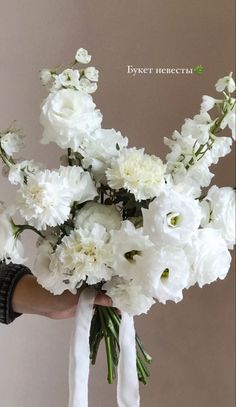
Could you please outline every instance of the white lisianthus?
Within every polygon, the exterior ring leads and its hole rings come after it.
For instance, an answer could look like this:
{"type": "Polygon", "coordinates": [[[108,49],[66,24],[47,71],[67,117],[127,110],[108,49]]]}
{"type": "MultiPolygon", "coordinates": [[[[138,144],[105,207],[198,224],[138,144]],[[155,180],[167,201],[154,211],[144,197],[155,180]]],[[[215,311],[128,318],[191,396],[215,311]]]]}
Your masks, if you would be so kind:
{"type": "Polygon", "coordinates": [[[97,129],[89,138],[84,141],[83,147],[80,151],[84,158],[82,162],[85,169],[92,165],[92,171],[94,176],[96,180],[102,180],[105,176],[105,172],[107,168],[111,165],[112,160],[119,156],[120,151],[128,145],[128,138],[123,136],[118,130],[118,132],[113,129],[97,129]]]}
{"type": "Polygon", "coordinates": [[[86,92],[90,94],[94,93],[97,89],[97,83],[93,82],[90,82],[87,78],[83,77],[82,77],[79,82],[79,89],[82,91],[86,92]]]}
{"type": "Polygon", "coordinates": [[[0,137],[0,146],[5,152],[8,156],[12,156],[15,153],[17,153],[24,147],[23,136],[16,132],[13,132],[9,131],[9,132],[1,136],[0,137]]]}
{"type": "Polygon", "coordinates": [[[91,60],[91,55],[89,55],[87,50],[83,48],[79,48],[76,53],[75,58],[76,61],[84,64],[88,64],[91,60]]]}
{"type": "Polygon", "coordinates": [[[95,196],[97,196],[97,191],[89,173],[81,168],[83,167],[71,166],[66,167],[62,166],[59,169],[59,174],[63,183],[66,184],[71,196],[71,201],[75,201],[81,203],[94,199],[95,196]]]}
{"type": "Polygon", "coordinates": [[[18,264],[22,264],[27,260],[24,256],[24,249],[22,244],[19,238],[15,238],[15,232],[11,217],[10,211],[6,210],[0,201],[0,261],[5,261],[7,264],[11,262],[18,264]]]}
{"type": "Polygon", "coordinates": [[[11,184],[15,185],[24,183],[24,181],[29,175],[34,174],[42,169],[42,164],[37,163],[32,160],[28,161],[29,160],[25,160],[23,161],[15,164],[10,167],[8,175],[8,180],[9,180],[11,184]]]}
{"type": "Polygon", "coordinates": [[[189,241],[193,233],[199,228],[201,220],[201,209],[198,202],[192,198],[184,195],[173,190],[166,189],[153,201],[149,205],[148,209],[142,209],[143,217],[143,225],[144,233],[156,244],[173,244],[182,245],[189,241]]]}
{"type": "Polygon", "coordinates": [[[57,270],[60,276],[62,276],[63,280],[69,280],[70,287],[76,288],[86,281],[88,285],[96,284],[104,280],[107,281],[112,277],[112,271],[109,265],[111,262],[111,254],[107,244],[109,236],[104,227],[96,223],[91,230],[85,229],[76,229],[68,236],[64,236],[62,240],[51,257],[50,267],[50,271],[57,270]]]}
{"type": "Polygon", "coordinates": [[[50,69],[42,69],[40,72],[40,79],[43,85],[48,85],[52,80],[52,71],[51,73],[50,69]]]}
{"type": "Polygon", "coordinates": [[[233,78],[232,77],[232,71],[229,75],[219,79],[216,84],[215,86],[217,91],[220,92],[225,91],[223,90],[227,89],[229,93],[233,93],[235,90],[235,83],[233,78]]]}
{"type": "Polygon", "coordinates": [[[185,247],[185,251],[189,259],[191,266],[190,278],[188,284],[188,288],[196,283],[201,287],[211,283],[218,279],[224,279],[229,271],[231,260],[231,255],[227,248],[227,245],[225,241],[218,230],[211,228],[206,228],[202,229],[199,229],[193,237],[192,242],[185,247]]]}
{"type": "Polygon", "coordinates": [[[68,219],[70,212],[72,200],[71,191],[69,190],[67,180],[60,176],[58,172],[46,170],[44,171],[40,171],[28,177],[27,184],[22,184],[21,187],[17,193],[17,203],[21,216],[31,225],[35,227],[39,230],[45,230],[47,226],[54,226],[62,224],[68,219]]]}
{"type": "Polygon", "coordinates": [[[144,149],[126,148],[121,151],[118,158],[112,160],[111,167],[107,169],[106,174],[109,186],[114,189],[118,189],[123,188],[134,194],[137,201],[140,201],[158,196],[164,187],[165,183],[164,177],[165,173],[165,166],[160,158],[153,155],[144,154],[144,149]]]}
{"type": "Polygon", "coordinates": [[[189,281],[190,271],[190,264],[185,254],[184,250],[178,247],[172,246],[166,246],[156,248],[156,262],[155,267],[153,267],[151,275],[149,277],[150,292],[155,299],[164,304],[169,300],[173,301],[177,303],[183,299],[183,289],[187,287],[189,281]]]}
{"type": "Polygon", "coordinates": [[[208,194],[201,203],[204,215],[202,222],[202,226],[205,227],[216,229],[218,230],[230,249],[233,249],[233,245],[235,244],[235,190],[230,187],[225,187],[219,188],[215,185],[210,188],[208,194]]]}
{"type": "Polygon", "coordinates": [[[216,104],[222,102],[221,100],[218,100],[210,96],[206,95],[205,94],[202,98],[202,100],[200,112],[203,113],[207,112],[213,108],[216,104]]]}
{"type": "Polygon", "coordinates": [[[107,295],[111,298],[113,302],[113,306],[127,313],[131,316],[139,315],[148,311],[155,302],[152,297],[146,296],[143,292],[142,286],[136,284],[132,281],[127,282],[127,281],[121,278],[117,277],[113,277],[111,281],[108,282],[103,285],[103,289],[106,290],[107,295]]]}
{"type": "Polygon", "coordinates": [[[67,69],[63,71],[58,77],[63,87],[67,88],[70,87],[78,89],[79,88],[79,84],[80,74],[78,70],[68,69],[67,69]]]}
{"type": "Polygon", "coordinates": [[[87,79],[91,81],[97,82],[99,78],[99,71],[94,67],[89,67],[84,70],[84,74],[87,79]]]}
{"type": "Polygon", "coordinates": [[[119,229],[121,225],[121,219],[122,221],[121,215],[117,209],[115,205],[105,205],[98,203],[94,202],[90,202],[85,204],[83,208],[79,210],[76,216],[74,222],[76,230],[80,228],[91,230],[93,229],[95,223],[103,226],[108,232],[114,229],[119,229]]]}
{"type": "Polygon", "coordinates": [[[93,131],[100,127],[102,119],[102,114],[96,107],[91,96],[86,93],[77,91],[72,89],[62,89],[48,95],[42,106],[42,110],[40,120],[44,128],[43,137],[41,141],[44,144],[54,142],[62,148],[71,148],[75,151],[77,151],[84,137],[88,137],[93,131]]]}

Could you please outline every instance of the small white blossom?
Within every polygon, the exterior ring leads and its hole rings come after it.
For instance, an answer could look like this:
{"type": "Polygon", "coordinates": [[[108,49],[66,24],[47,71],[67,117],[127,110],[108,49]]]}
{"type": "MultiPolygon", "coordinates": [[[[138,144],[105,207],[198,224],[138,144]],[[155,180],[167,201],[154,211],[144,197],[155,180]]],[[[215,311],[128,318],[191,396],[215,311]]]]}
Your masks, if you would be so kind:
{"type": "Polygon", "coordinates": [[[83,48],[79,48],[76,53],[75,58],[76,61],[84,64],[88,64],[91,60],[91,55],[89,55],[87,50],[83,48]]]}
{"type": "Polygon", "coordinates": [[[10,167],[8,175],[8,180],[9,180],[11,184],[15,185],[24,183],[25,179],[30,175],[36,173],[42,169],[42,164],[34,162],[33,160],[27,161],[29,160],[26,160],[15,164],[10,167]]]}
{"type": "Polygon", "coordinates": [[[17,153],[24,147],[23,136],[16,132],[13,132],[9,131],[9,132],[1,136],[0,137],[0,145],[1,147],[5,152],[8,156],[12,156],[15,153],[17,153]]]}
{"type": "Polygon", "coordinates": [[[43,85],[48,85],[52,80],[52,74],[50,70],[48,69],[42,69],[40,73],[40,79],[43,85]]]}
{"type": "Polygon", "coordinates": [[[90,94],[94,93],[97,89],[97,83],[93,82],[89,82],[91,81],[84,77],[82,77],[79,82],[79,89],[90,94]]]}
{"type": "Polygon", "coordinates": [[[221,102],[221,100],[218,100],[210,96],[206,95],[205,94],[202,98],[201,108],[200,112],[203,113],[207,112],[213,108],[216,104],[221,102]]]}
{"type": "Polygon", "coordinates": [[[91,81],[97,82],[99,78],[99,71],[94,67],[89,67],[85,69],[84,72],[85,77],[91,81]]]}
{"type": "Polygon", "coordinates": [[[233,93],[235,90],[235,83],[233,78],[232,77],[232,71],[229,75],[219,79],[216,84],[215,86],[217,91],[220,92],[225,91],[223,90],[227,89],[229,93],[233,93]]]}
{"type": "Polygon", "coordinates": [[[70,87],[74,88],[79,89],[79,84],[80,74],[78,70],[68,69],[67,69],[63,71],[58,77],[63,87],[67,88],[70,87]]]}

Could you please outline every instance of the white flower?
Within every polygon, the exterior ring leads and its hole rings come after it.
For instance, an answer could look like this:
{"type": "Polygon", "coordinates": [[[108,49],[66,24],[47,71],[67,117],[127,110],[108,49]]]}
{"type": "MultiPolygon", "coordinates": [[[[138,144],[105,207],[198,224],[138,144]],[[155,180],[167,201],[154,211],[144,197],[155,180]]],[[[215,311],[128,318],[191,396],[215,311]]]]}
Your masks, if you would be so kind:
{"type": "Polygon", "coordinates": [[[43,85],[47,85],[51,82],[52,78],[52,74],[50,70],[48,69],[42,69],[40,73],[40,79],[43,85]]]}
{"type": "Polygon", "coordinates": [[[45,230],[47,225],[50,226],[55,226],[63,223],[68,219],[70,212],[70,205],[72,201],[71,193],[68,187],[67,181],[56,172],[54,171],[44,170],[46,171],[40,171],[28,177],[27,184],[22,184],[21,187],[17,193],[17,202],[20,213],[25,220],[31,225],[35,227],[39,230],[45,230]]]}
{"type": "Polygon", "coordinates": [[[235,141],[235,129],[236,125],[235,120],[235,102],[234,100],[234,105],[233,109],[228,112],[225,116],[223,120],[222,120],[220,124],[220,128],[223,129],[227,126],[229,127],[232,132],[232,137],[235,141]]]}
{"type": "Polygon", "coordinates": [[[164,304],[169,300],[177,302],[181,301],[183,298],[182,290],[187,287],[189,281],[190,271],[190,265],[188,260],[183,249],[171,245],[167,246],[160,247],[156,249],[156,264],[149,278],[151,287],[150,291],[155,299],[164,304]]]}
{"type": "Polygon", "coordinates": [[[216,84],[215,86],[217,91],[220,92],[225,91],[223,90],[227,89],[229,93],[233,93],[235,90],[235,83],[233,78],[232,77],[232,71],[229,75],[219,79],[216,84]]]}
{"type": "Polygon", "coordinates": [[[181,129],[181,133],[182,137],[187,137],[190,135],[195,139],[201,144],[205,144],[208,141],[210,128],[212,124],[212,120],[207,112],[202,113],[198,115],[195,115],[193,119],[185,119],[185,123],[183,125],[181,129]]]}
{"type": "Polygon", "coordinates": [[[201,219],[201,210],[198,202],[192,198],[184,195],[173,190],[169,190],[167,189],[160,194],[153,202],[151,202],[148,209],[142,209],[143,217],[143,223],[144,233],[148,235],[155,244],[173,244],[182,245],[189,241],[193,233],[197,230],[200,225],[201,219]]]}
{"type": "Polygon", "coordinates": [[[79,228],[91,230],[93,229],[95,223],[103,226],[108,232],[114,229],[119,229],[121,225],[121,216],[119,212],[114,205],[105,205],[98,203],[94,202],[86,203],[82,209],[78,211],[74,220],[75,228],[79,229],[79,228]]]}
{"type": "Polygon", "coordinates": [[[0,261],[5,261],[7,264],[11,262],[21,264],[28,260],[24,258],[24,251],[23,246],[19,238],[15,238],[15,234],[16,230],[15,231],[12,223],[9,211],[5,209],[2,203],[0,201],[0,261]]]}
{"type": "Polygon", "coordinates": [[[235,192],[233,188],[227,187],[218,188],[218,187],[214,185],[210,189],[207,196],[201,203],[204,215],[205,215],[202,221],[202,226],[210,228],[217,229],[227,244],[228,248],[232,249],[235,242],[235,192]]]}
{"type": "Polygon", "coordinates": [[[91,96],[86,93],[77,91],[72,89],[63,89],[48,95],[42,106],[42,110],[40,120],[44,128],[43,137],[41,141],[44,144],[54,142],[62,148],[71,148],[75,151],[77,151],[84,137],[88,137],[95,130],[100,127],[102,119],[102,115],[100,111],[94,108],[96,107],[91,96]]]}
{"type": "Polygon", "coordinates": [[[123,311],[128,313],[130,316],[139,315],[148,311],[155,302],[152,297],[148,297],[143,293],[142,286],[138,285],[131,281],[127,282],[127,281],[121,278],[117,277],[113,277],[111,281],[104,284],[102,289],[106,290],[108,296],[110,296],[113,302],[113,306],[123,311]]]}
{"type": "Polygon", "coordinates": [[[11,165],[10,170],[9,168],[8,178],[11,184],[17,185],[18,184],[22,184],[26,178],[30,175],[35,173],[41,170],[42,168],[42,164],[37,163],[32,160],[28,161],[29,160],[27,160],[11,165]]]}
{"type": "Polygon", "coordinates": [[[78,70],[68,69],[67,69],[63,71],[58,77],[63,87],[74,87],[77,89],[79,88],[79,84],[80,74],[78,70]]]}
{"type": "Polygon", "coordinates": [[[108,281],[112,276],[112,271],[109,265],[111,261],[111,254],[107,244],[108,238],[108,234],[103,226],[95,224],[92,230],[76,229],[68,236],[64,236],[61,242],[57,247],[55,251],[51,256],[50,271],[57,270],[64,280],[68,279],[73,288],[78,288],[85,280],[89,285],[98,283],[104,280],[108,281]]]}
{"type": "Polygon", "coordinates": [[[210,228],[206,228],[204,229],[199,229],[193,237],[191,244],[187,245],[185,249],[191,264],[190,281],[189,279],[188,288],[197,282],[200,287],[206,284],[209,284],[218,279],[224,279],[229,271],[231,261],[231,257],[225,241],[221,236],[218,230],[210,228]]]}
{"type": "Polygon", "coordinates": [[[76,61],[81,63],[86,64],[90,62],[91,60],[91,55],[89,55],[87,50],[83,48],[79,48],[76,53],[75,58],[76,61]]]}
{"type": "Polygon", "coordinates": [[[123,188],[134,194],[136,200],[140,201],[158,196],[163,188],[165,183],[164,181],[165,167],[161,159],[153,155],[144,154],[144,149],[138,149],[134,148],[130,149],[129,148],[121,150],[119,157],[112,161],[111,166],[106,172],[108,184],[111,188],[118,189],[123,188]]]}
{"type": "Polygon", "coordinates": [[[218,164],[219,158],[223,157],[227,155],[231,152],[232,140],[230,137],[226,137],[220,136],[221,137],[216,137],[214,138],[214,142],[210,150],[205,153],[204,157],[204,161],[208,163],[208,165],[214,164],[218,164]]]}
{"type": "Polygon", "coordinates": [[[81,203],[94,199],[95,196],[97,196],[97,189],[96,189],[89,173],[85,171],[80,167],[75,166],[71,166],[65,167],[61,166],[59,170],[59,174],[61,178],[64,183],[66,182],[71,195],[71,201],[75,201],[81,203]]]}
{"type": "Polygon", "coordinates": [[[178,165],[178,162],[181,158],[181,163],[182,165],[186,164],[190,161],[193,156],[194,145],[196,150],[197,149],[198,149],[200,145],[198,141],[190,134],[183,137],[178,131],[174,131],[174,132],[171,139],[164,137],[164,143],[170,148],[171,152],[167,154],[166,159],[168,163],[168,168],[172,168],[176,165],[178,165]]]}
{"type": "Polygon", "coordinates": [[[12,156],[14,153],[18,153],[24,146],[23,140],[23,136],[19,134],[16,132],[9,132],[0,137],[0,146],[5,152],[8,156],[12,156]]]}
{"type": "Polygon", "coordinates": [[[83,77],[82,77],[79,82],[79,89],[90,94],[94,93],[97,89],[97,83],[93,82],[90,82],[87,78],[83,77]]]}
{"type": "Polygon", "coordinates": [[[200,112],[203,113],[207,112],[213,108],[216,104],[221,102],[221,100],[218,100],[212,97],[207,95],[203,95],[202,99],[201,108],[200,112]]]}
{"type": "Polygon", "coordinates": [[[105,172],[109,166],[111,166],[112,159],[119,156],[119,152],[128,145],[128,141],[127,137],[123,137],[121,133],[116,131],[113,129],[97,129],[90,137],[85,140],[83,147],[80,151],[84,158],[82,162],[85,168],[92,166],[93,175],[97,181],[105,179],[105,172]]]}
{"type": "Polygon", "coordinates": [[[91,81],[97,82],[99,78],[99,71],[94,67],[89,67],[85,69],[84,72],[85,77],[91,81]]]}

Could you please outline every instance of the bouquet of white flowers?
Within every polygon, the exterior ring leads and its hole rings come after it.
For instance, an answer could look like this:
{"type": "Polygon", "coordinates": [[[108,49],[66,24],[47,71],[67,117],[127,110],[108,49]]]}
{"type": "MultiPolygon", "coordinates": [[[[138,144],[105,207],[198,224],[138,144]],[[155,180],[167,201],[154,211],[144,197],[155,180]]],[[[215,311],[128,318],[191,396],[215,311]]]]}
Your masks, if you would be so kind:
{"type": "Polygon", "coordinates": [[[78,307],[75,334],[72,344],[70,373],[71,379],[70,406],[87,407],[88,360],[95,363],[99,345],[104,338],[106,346],[109,382],[113,382],[118,366],[118,406],[139,406],[138,379],[145,384],[149,375],[147,364],[151,361],[133,327],[133,316],[146,313],[156,301],[164,303],[169,300],[177,302],[183,300],[183,290],[197,283],[201,287],[227,275],[231,261],[230,250],[234,243],[235,191],[230,187],[219,188],[214,185],[202,195],[202,188],[208,187],[214,175],[208,168],[231,151],[232,140],[235,136],[235,100],[231,94],[236,90],[232,74],[218,80],[216,90],[223,93],[220,99],[204,95],[200,111],[193,119],[186,119],[180,132],[175,131],[170,139],[165,138],[164,143],[170,147],[165,164],[158,156],[146,154],[144,150],[128,146],[128,139],[117,130],[101,128],[102,114],[96,107],[91,94],[97,90],[98,70],[93,67],[78,67],[90,62],[91,57],[85,49],[80,47],[69,69],[45,69],[41,71],[41,81],[49,90],[49,94],[42,104],[40,120],[44,130],[41,143],[46,144],[53,142],[65,150],[59,169],[49,170],[34,161],[17,161],[12,157],[23,147],[23,138],[20,131],[12,125],[0,133],[0,156],[4,163],[4,172],[12,184],[18,185],[15,204],[7,210],[1,203],[0,210],[0,261],[20,263],[25,261],[20,235],[25,229],[30,229],[39,235],[34,271],[40,284],[54,294],[60,294],[67,289],[76,294],[78,289],[85,288],[78,307]],[[112,299],[114,308],[93,307],[94,294],[101,291],[106,292],[112,299]],[[14,220],[15,213],[23,218],[23,224],[16,224],[14,220]],[[215,107],[218,112],[211,117],[208,112],[215,107]],[[79,352],[81,363],[76,363],[79,352]],[[232,130],[232,138],[227,134],[232,130]]]}

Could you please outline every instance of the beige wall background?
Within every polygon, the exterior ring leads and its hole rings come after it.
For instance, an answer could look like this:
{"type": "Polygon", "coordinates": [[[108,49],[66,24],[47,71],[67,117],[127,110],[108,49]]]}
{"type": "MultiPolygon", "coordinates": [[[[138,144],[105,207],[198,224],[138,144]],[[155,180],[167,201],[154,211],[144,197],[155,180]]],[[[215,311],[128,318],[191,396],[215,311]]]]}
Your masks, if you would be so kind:
{"type": "MultiPolygon", "coordinates": [[[[57,166],[60,151],[54,145],[44,148],[39,145],[41,130],[39,123],[40,103],[47,93],[38,80],[39,69],[70,61],[78,47],[82,46],[88,49],[94,57],[93,62],[101,70],[99,90],[94,98],[104,114],[103,126],[116,128],[129,137],[131,145],[144,146],[148,152],[152,152],[164,158],[166,151],[162,141],[164,136],[170,136],[174,129],[179,129],[185,117],[190,117],[198,112],[202,94],[214,95],[214,84],[218,78],[234,70],[234,0],[144,0],[99,0],[95,1],[75,0],[0,0],[0,127],[4,128],[15,118],[28,136],[28,143],[23,157],[39,159],[51,166],[57,166]],[[130,77],[127,73],[128,64],[138,67],[192,67],[201,63],[205,69],[202,75],[153,75],[130,77]]],[[[152,375],[148,386],[141,387],[142,407],[234,407],[234,272],[232,268],[226,279],[201,289],[195,287],[185,293],[184,300],[180,304],[156,305],[146,317],[136,319],[136,325],[149,351],[153,354],[152,375]]],[[[67,407],[67,371],[69,342],[73,321],[52,321],[41,317],[23,316],[10,326],[0,326],[0,407],[67,407]]],[[[90,407],[115,407],[115,388],[106,384],[106,369],[103,351],[90,379],[90,407]]],[[[234,185],[233,155],[221,160],[220,165],[214,169],[216,174],[213,182],[219,185],[234,185]]],[[[0,198],[8,203],[13,199],[14,190],[4,179],[0,177],[0,198]]],[[[25,239],[32,266],[35,251],[29,235],[25,239]]]]}

